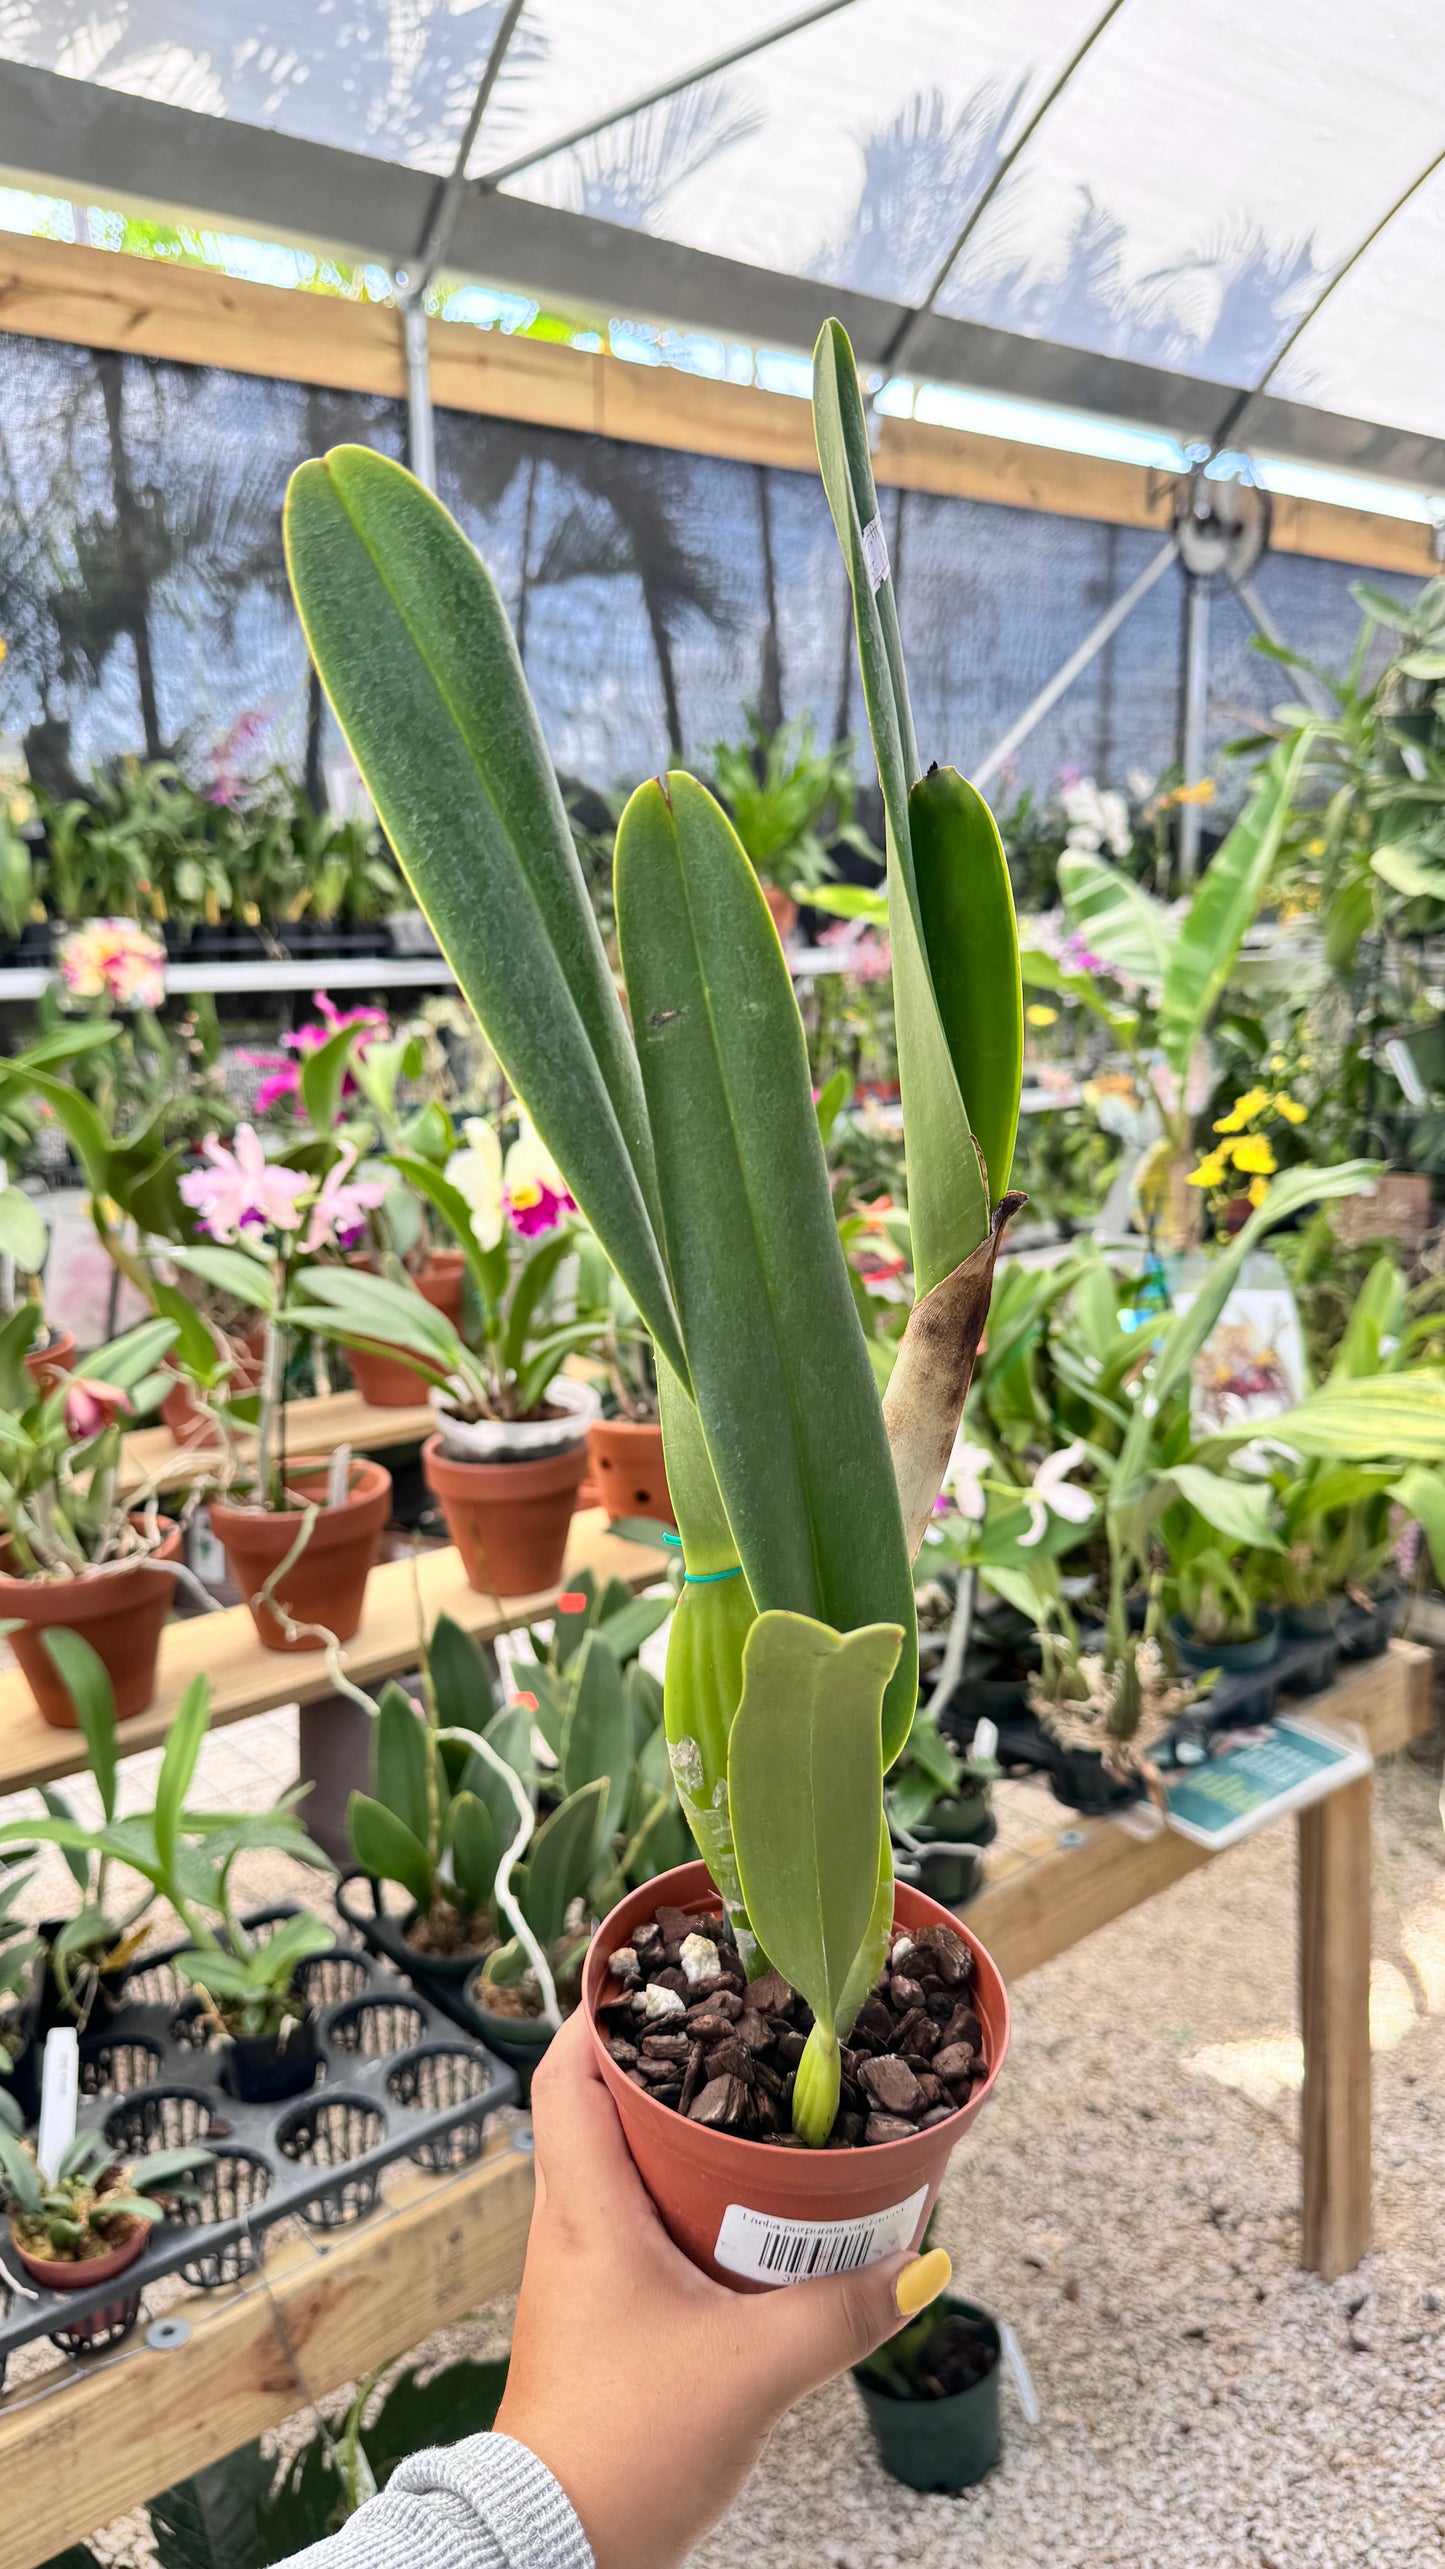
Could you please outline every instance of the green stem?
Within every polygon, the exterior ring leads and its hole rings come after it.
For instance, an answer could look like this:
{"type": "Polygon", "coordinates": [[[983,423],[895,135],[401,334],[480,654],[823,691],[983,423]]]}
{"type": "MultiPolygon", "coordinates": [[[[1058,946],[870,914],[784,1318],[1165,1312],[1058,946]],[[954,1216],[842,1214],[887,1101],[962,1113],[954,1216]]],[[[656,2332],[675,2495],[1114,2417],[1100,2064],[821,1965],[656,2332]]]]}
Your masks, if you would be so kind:
{"type": "Polygon", "coordinates": [[[816,2021],[806,2041],[804,2053],[798,2066],[792,2100],[792,2129],[814,2148],[824,2147],[832,2131],[839,2104],[841,2072],[840,2051],[836,2036],[816,2021]]]}

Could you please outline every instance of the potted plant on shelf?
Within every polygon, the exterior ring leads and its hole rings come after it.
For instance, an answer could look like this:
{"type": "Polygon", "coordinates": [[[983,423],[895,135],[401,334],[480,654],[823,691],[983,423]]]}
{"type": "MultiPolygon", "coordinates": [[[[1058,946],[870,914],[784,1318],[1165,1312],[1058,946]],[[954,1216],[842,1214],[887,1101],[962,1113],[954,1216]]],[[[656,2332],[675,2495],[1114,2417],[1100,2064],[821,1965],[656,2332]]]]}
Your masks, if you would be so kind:
{"type": "Polygon", "coordinates": [[[190,2191],[185,2182],[213,2164],[209,2152],[188,2147],[150,2154],[139,2173],[124,2165],[96,2131],[78,2131],[67,2144],[52,2175],[40,2167],[34,2149],[7,2119],[8,2101],[0,2091],[0,2194],[9,2212],[11,2246],[31,2280],[51,2290],[82,2291],[118,2275],[142,2254],[153,2226],[165,2218],[168,2204],[190,2191]]]}
{"type": "Polygon", "coordinates": [[[656,1369],[650,1337],[631,1294],[608,1266],[598,1245],[583,1237],[579,1303],[604,1315],[594,1352],[603,1369],[602,1414],[588,1431],[589,1469],[599,1499],[613,1522],[649,1517],[676,1528],[667,1486],[656,1369]]]}
{"type": "Polygon", "coordinates": [[[136,1504],[119,1495],[122,1430],[160,1402],[166,1379],[157,1369],[176,1335],[169,1321],[147,1322],[89,1357],[86,1374],[61,1374],[49,1385],[38,1382],[25,1362],[41,1320],[37,1305],[25,1304],[0,1326],[0,1519],[4,1527],[0,1574],[0,1618],[44,1720],[59,1728],[75,1726],[69,1698],[44,1643],[48,1631],[82,1627],[110,1670],[120,1718],[136,1715],[151,1701],[160,1635],[171,1605],[180,1537],[178,1526],[158,1512],[153,1495],[136,1504]]]}
{"type": "Polygon", "coordinates": [[[525,1132],[505,1158],[494,1128],[480,1119],[468,1119],[464,1146],[441,1171],[407,1154],[395,1163],[449,1224],[467,1261],[481,1319],[475,1346],[407,1284],[354,1270],[312,1267],[302,1279],[306,1298],[287,1307],[290,1323],[356,1349],[404,1350],[431,1388],[437,1430],[422,1449],[426,1480],[439,1502],[471,1586],[499,1597],[534,1594],[553,1586],[561,1575],[571,1517],[586,1458],[586,1435],[600,1407],[596,1389],[563,1373],[566,1358],[591,1346],[599,1332],[596,1318],[564,1319],[552,1308],[559,1272],[575,1244],[567,1214],[573,1204],[536,1137],[525,1132]]]}
{"type": "Polygon", "coordinates": [[[759,879],[781,938],[796,926],[799,899],[836,878],[833,850],[842,845],[879,866],[882,856],[854,819],[856,792],[851,741],[820,751],[808,716],[769,730],[754,707],[746,710],[747,738],[736,744],[717,743],[711,754],[714,788],[759,879]]]}
{"type": "Polygon", "coordinates": [[[1281,1550],[1280,1538],[1270,1523],[1272,1493],[1267,1484],[1247,1484],[1187,1467],[1190,1486],[1207,1477],[1214,1482],[1208,1515],[1182,1495],[1165,1506],[1158,1525],[1170,1568],[1165,1582],[1178,1654],[1186,1670],[1260,1679],[1257,1689],[1233,1704],[1231,1718],[1244,1723],[1267,1716],[1274,1692],[1268,1673],[1279,1649],[1279,1625],[1263,1599],[1272,1584],[1271,1557],[1281,1550]]]}

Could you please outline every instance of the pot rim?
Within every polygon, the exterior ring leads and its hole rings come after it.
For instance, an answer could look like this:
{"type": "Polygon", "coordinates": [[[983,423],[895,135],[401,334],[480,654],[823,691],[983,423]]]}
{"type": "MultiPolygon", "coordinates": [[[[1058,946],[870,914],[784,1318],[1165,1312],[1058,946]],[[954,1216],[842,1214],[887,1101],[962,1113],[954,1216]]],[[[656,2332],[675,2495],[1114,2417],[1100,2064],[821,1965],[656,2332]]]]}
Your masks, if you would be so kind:
{"type": "MultiPolygon", "coordinates": [[[[349,1472],[360,1477],[360,1485],[353,1484],[339,1505],[323,1504],[317,1510],[318,1521],[338,1522],[348,1515],[390,1493],[392,1479],[384,1466],[365,1456],[353,1456],[349,1472]]],[[[218,1516],[242,1519],[249,1523],[295,1521],[305,1513],[306,1502],[294,1508],[269,1509],[251,1502],[215,1497],[209,1502],[213,1526],[218,1516]]],[[[330,1457],[297,1457],[288,1459],[286,1470],[288,1485],[293,1475],[329,1471],[330,1457]]]]}
{"type": "Polygon", "coordinates": [[[552,1469],[559,1465],[585,1464],[585,1440],[581,1439],[542,1452],[512,1455],[485,1460],[479,1457],[458,1455],[447,1451],[443,1431],[438,1428],[422,1442],[423,1466],[437,1465],[466,1474],[510,1476],[521,1472],[552,1469]]]}
{"type": "MultiPolygon", "coordinates": [[[[948,2120],[890,2142],[809,2154],[820,2167],[839,2160],[888,2167],[899,2153],[915,2150],[920,2139],[952,2147],[991,2096],[1008,2052],[1012,2016],[1005,1984],[991,1955],[962,1919],[915,1886],[905,1885],[912,1898],[924,1900],[938,1915],[932,1923],[947,1924],[961,1937],[974,1957],[976,1986],[981,1962],[1001,2024],[1001,2037],[984,2079],[948,2120]]],[[[798,2153],[790,2147],[728,2134],[695,2124],[640,2089],[634,2091],[637,2108],[643,2112],[644,2126],[662,2134],[683,2124],[724,2165],[757,2171],[779,2166],[791,2177],[797,2172],[798,2153]]],[[[591,1937],[582,1976],[580,2008],[585,2013],[598,2057],[606,2051],[595,2009],[618,1937],[607,1943],[608,1932],[620,1909],[637,1897],[635,1890],[609,1912],[591,1937]]],[[[659,1905],[721,1912],[721,1899],[700,1859],[655,1877],[639,1888],[657,1895],[659,1905]],[[699,1875],[706,1894],[700,1897],[699,1875]]],[[[898,1921],[895,1906],[894,1932],[911,1932],[898,1921]]]]}

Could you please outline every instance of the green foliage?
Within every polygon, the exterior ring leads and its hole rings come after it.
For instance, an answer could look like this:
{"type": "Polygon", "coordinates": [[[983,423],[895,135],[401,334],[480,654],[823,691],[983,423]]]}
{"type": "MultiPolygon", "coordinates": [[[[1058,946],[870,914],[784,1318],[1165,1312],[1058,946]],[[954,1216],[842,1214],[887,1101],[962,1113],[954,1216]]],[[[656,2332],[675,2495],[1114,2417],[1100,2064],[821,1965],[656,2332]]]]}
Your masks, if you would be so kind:
{"type": "Polygon", "coordinates": [[[805,716],[769,731],[755,708],[746,709],[747,737],[736,745],[717,743],[711,752],[714,790],[760,880],[804,900],[833,875],[832,850],[841,845],[878,863],[881,855],[854,820],[856,793],[850,742],[819,751],[811,718],[805,716]]]}
{"type": "Polygon", "coordinates": [[[19,2243],[35,2256],[69,2263],[103,2255],[119,2243],[109,2225],[121,2219],[153,2224],[165,2217],[166,2202],[188,2191],[185,2180],[211,2166],[211,2154],[198,2148],[174,2149],[146,2156],[138,2182],[95,2129],[78,2130],[63,2150],[53,2180],[40,2169],[32,2146],[18,2137],[0,2116],[0,2199],[8,2208],[19,2243]]]}

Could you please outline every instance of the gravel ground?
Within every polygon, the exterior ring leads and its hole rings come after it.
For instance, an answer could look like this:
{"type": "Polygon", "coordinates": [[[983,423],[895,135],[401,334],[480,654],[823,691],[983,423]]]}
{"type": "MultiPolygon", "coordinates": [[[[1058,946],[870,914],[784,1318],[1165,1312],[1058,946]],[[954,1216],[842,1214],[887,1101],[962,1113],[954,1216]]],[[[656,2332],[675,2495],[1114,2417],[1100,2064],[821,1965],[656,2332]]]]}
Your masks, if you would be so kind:
{"type": "MultiPolygon", "coordinates": [[[[1377,2247],[1356,2276],[1329,2286],[1299,2272],[1293,1837],[1268,1831],[1019,1985],[1011,2060],[997,2098],[956,2157],[939,2221],[961,2287],[1013,2323],[1033,2369],[1043,2420],[1030,2431],[1006,2389],[1004,2461],[985,2486],[958,2499],[918,2498],[880,2472],[849,2383],[819,2393],[784,2423],[737,2510],[694,2554],[694,2569],[904,2569],[971,2569],[984,2556],[1015,2569],[1445,2569],[1445,1862],[1433,1772],[1401,1760],[1381,1774],[1377,1836],[1374,1991],[1377,2247]]],[[[428,2360],[497,2352],[506,2339],[502,2307],[427,2344],[428,2360]]],[[[150,2554],[143,2517],[128,2517],[97,2543],[105,2559],[141,2569],[150,2554]]],[[[285,1720],[273,1717],[265,1764],[285,1754],[285,1720]]],[[[269,1866],[252,1883],[258,1897],[290,1887],[269,1866]]]]}

